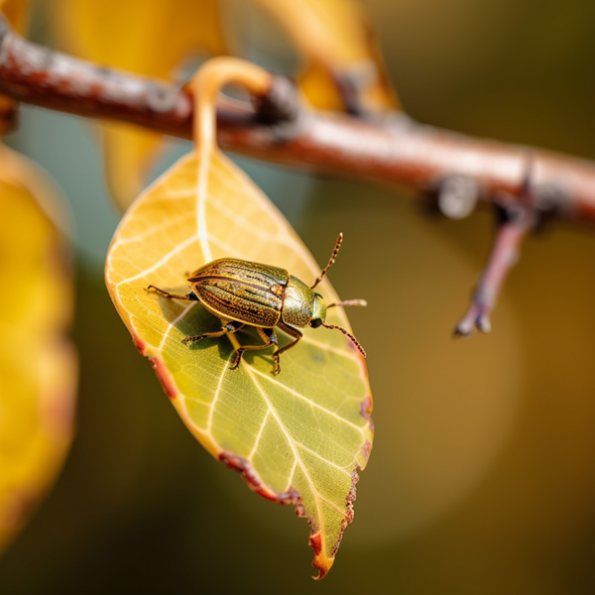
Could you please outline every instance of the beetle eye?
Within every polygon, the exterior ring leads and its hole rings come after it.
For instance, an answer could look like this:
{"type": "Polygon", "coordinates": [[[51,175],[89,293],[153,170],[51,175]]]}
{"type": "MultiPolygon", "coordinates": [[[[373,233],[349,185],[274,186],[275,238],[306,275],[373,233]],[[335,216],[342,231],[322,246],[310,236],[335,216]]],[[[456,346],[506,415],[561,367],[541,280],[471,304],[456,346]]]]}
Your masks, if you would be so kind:
{"type": "Polygon", "coordinates": [[[321,326],[322,324],[322,319],[320,318],[314,318],[316,319],[311,319],[310,324],[311,327],[313,328],[317,328],[321,326]]]}

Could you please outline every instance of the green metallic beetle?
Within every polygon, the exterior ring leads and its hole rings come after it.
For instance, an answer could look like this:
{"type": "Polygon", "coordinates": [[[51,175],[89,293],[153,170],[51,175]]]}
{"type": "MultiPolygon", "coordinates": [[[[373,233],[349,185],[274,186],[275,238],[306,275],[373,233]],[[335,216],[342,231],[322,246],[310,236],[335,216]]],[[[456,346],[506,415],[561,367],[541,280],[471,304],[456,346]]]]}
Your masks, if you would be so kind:
{"type": "Polygon", "coordinates": [[[224,324],[220,331],[187,337],[182,341],[186,344],[208,338],[215,338],[234,333],[246,326],[254,326],[265,344],[243,346],[236,349],[231,369],[237,369],[244,352],[278,346],[274,354],[274,374],[280,373],[280,355],[297,344],[303,335],[295,326],[302,327],[337,329],[347,336],[365,357],[365,351],[357,339],[342,327],[325,324],[327,309],[338,306],[366,306],[365,300],[350,300],[326,305],[322,296],[313,291],[336,260],[343,238],[342,232],[338,237],[331,258],[311,287],[281,268],[233,258],[224,258],[213,261],[194,271],[188,278],[192,291],[186,295],[174,294],[150,285],[147,290],[167,298],[189,301],[198,301],[210,312],[221,319],[224,324]],[[274,330],[275,326],[295,339],[280,349],[274,330]]]}

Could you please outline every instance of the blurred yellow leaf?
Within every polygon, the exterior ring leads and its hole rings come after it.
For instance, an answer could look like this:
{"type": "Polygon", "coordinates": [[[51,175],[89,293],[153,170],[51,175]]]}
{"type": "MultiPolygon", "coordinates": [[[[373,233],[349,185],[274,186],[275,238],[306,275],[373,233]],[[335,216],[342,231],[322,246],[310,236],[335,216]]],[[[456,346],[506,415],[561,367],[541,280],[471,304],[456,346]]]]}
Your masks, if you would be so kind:
{"type": "MultiPolygon", "coordinates": [[[[51,13],[57,27],[60,40],[69,50],[90,61],[150,76],[171,80],[184,59],[192,53],[226,54],[226,44],[220,28],[217,0],[125,0],[60,0],[59,6],[51,13]]],[[[103,126],[103,136],[107,173],[111,191],[120,210],[124,211],[145,185],[147,173],[157,156],[162,136],[133,126],[111,123],[103,126]]]]}
{"type": "Polygon", "coordinates": [[[23,34],[27,27],[29,15],[29,0],[0,0],[0,9],[4,14],[13,29],[18,33],[23,34]]]}
{"type": "MultiPolygon", "coordinates": [[[[186,294],[184,273],[220,257],[235,257],[282,267],[306,282],[312,282],[321,270],[287,222],[253,183],[221,154],[204,152],[201,159],[195,152],[183,158],[134,202],[117,231],[107,258],[106,281],[111,296],[139,351],[149,358],[165,390],[189,429],[212,455],[239,471],[253,490],[276,503],[296,503],[299,515],[307,515],[320,578],[330,569],[345,526],[351,522],[357,469],[365,466],[372,442],[370,391],[363,357],[340,332],[306,328],[301,343],[281,356],[281,373],[274,377],[271,351],[247,354],[236,371],[229,368],[236,346],[260,342],[253,329],[218,339],[209,339],[187,346],[181,342],[186,336],[220,329],[222,323],[198,303],[167,299],[145,291],[149,284],[186,294]]],[[[341,307],[329,311],[329,322],[349,327],[341,307]]],[[[326,278],[318,287],[328,303],[338,298],[326,278]]],[[[281,343],[289,339],[280,332],[281,343]]],[[[329,250],[334,235],[329,235],[329,250]]]]}
{"type": "Polygon", "coordinates": [[[0,272],[4,282],[0,295],[0,550],[4,549],[10,539],[23,524],[31,510],[56,478],[71,440],[76,376],[76,359],[71,346],[62,333],[72,314],[72,292],[70,280],[65,268],[63,238],[28,188],[37,172],[32,165],[8,149],[0,147],[0,272]]]}
{"type": "Polygon", "coordinates": [[[254,0],[273,15],[285,29],[307,61],[305,71],[300,80],[300,85],[313,105],[321,109],[342,110],[346,109],[368,113],[380,113],[399,108],[396,95],[388,79],[373,30],[361,2],[354,0],[254,0]]]}
{"type": "Polygon", "coordinates": [[[102,141],[104,156],[104,166],[111,195],[120,211],[124,213],[132,201],[147,184],[147,176],[153,164],[157,161],[162,144],[162,135],[130,125],[107,122],[102,125],[102,141]]]}

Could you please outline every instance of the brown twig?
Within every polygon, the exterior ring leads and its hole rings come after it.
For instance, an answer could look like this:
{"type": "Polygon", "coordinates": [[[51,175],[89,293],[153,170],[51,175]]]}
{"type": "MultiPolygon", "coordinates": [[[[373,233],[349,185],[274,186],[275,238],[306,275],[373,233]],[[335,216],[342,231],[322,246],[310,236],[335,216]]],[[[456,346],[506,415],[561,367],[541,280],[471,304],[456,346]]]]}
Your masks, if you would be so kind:
{"type": "Polygon", "coordinates": [[[454,330],[454,336],[467,336],[471,334],[474,326],[482,332],[487,334],[491,329],[490,316],[509,270],[518,260],[521,244],[528,232],[535,228],[538,221],[538,215],[535,210],[531,194],[532,161],[528,159],[526,176],[518,195],[520,200],[517,204],[505,206],[497,205],[497,210],[499,217],[499,227],[493,249],[487,265],[474,292],[471,304],[466,314],[454,330]]]}
{"type": "MultiPolygon", "coordinates": [[[[512,203],[516,201],[526,167],[526,154],[533,154],[532,192],[538,209],[556,210],[557,214],[595,221],[595,164],[584,160],[533,149],[474,138],[418,124],[401,115],[379,121],[364,120],[342,114],[315,112],[302,108],[298,118],[276,125],[260,120],[255,110],[243,105],[226,103],[219,108],[219,140],[224,148],[264,159],[322,171],[402,184],[426,191],[439,188],[443,182],[455,176],[472,179],[478,188],[478,200],[492,202],[498,193],[506,193],[512,203]]],[[[132,123],[171,135],[190,138],[192,133],[192,104],[189,92],[158,80],[101,67],[30,43],[14,33],[0,19],[0,92],[21,101],[56,110],[93,118],[108,118],[132,123]]],[[[278,85],[284,86],[285,98],[290,94],[284,77],[278,77],[278,85]]]]}
{"type": "MultiPolygon", "coordinates": [[[[536,149],[474,138],[421,125],[400,114],[378,119],[364,119],[341,114],[312,111],[300,105],[288,79],[278,76],[268,94],[254,108],[245,103],[222,101],[218,109],[218,142],[226,149],[251,155],[258,158],[340,175],[401,184],[438,197],[438,205],[446,215],[460,217],[471,211],[477,201],[497,204],[505,210],[517,206],[530,209],[537,219],[545,213],[571,219],[595,222],[595,163],[536,149]],[[531,177],[526,181],[527,155],[531,155],[531,177]]],[[[107,118],[135,124],[174,136],[191,138],[193,109],[190,92],[158,80],[101,67],[33,44],[16,35],[0,16],[0,92],[17,100],[64,112],[94,118],[107,118]]],[[[499,286],[511,255],[530,226],[522,217],[503,226],[472,309],[461,324],[467,329],[467,321],[487,329],[486,287],[499,286]]]]}

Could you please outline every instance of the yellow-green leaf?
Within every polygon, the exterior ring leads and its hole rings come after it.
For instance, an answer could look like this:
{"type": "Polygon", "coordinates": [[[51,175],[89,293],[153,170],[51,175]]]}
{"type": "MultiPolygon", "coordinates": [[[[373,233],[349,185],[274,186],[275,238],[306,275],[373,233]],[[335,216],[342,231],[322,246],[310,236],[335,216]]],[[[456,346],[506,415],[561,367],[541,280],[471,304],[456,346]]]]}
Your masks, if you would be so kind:
{"type": "Polygon", "coordinates": [[[305,70],[300,79],[300,85],[312,104],[320,109],[342,110],[346,108],[372,113],[385,112],[399,107],[396,95],[389,81],[373,30],[363,5],[356,0],[254,0],[273,15],[285,29],[306,59],[305,70]]]}
{"type": "Polygon", "coordinates": [[[27,188],[37,174],[29,163],[4,147],[0,147],[0,275],[5,281],[0,297],[0,550],[4,549],[57,476],[71,440],[76,376],[76,360],[72,347],[63,334],[72,312],[72,294],[71,281],[65,268],[63,239],[51,220],[27,188]],[[22,184],[17,179],[26,175],[30,178],[22,184]]]}
{"type": "MultiPolygon", "coordinates": [[[[131,206],[114,237],[106,265],[106,280],[111,296],[139,351],[148,357],[169,397],[189,429],[213,456],[240,472],[253,490],[276,503],[296,503],[299,513],[308,517],[319,577],[329,570],[345,527],[351,521],[357,469],[365,466],[372,443],[371,400],[364,359],[347,339],[335,330],[305,328],[303,341],[281,356],[281,373],[275,377],[270,350],[245,356],[237,370],[229,369],[236,345],[260,342],[253,331],[203,341],[187,346],[181,342],[187,336],[220,329],[221,322],[196,302],[175,301],[145,291],[149,284],[186,294],[185,273],[225,255],[282,267],[310,284],[321,270],[289,225],[254,184],[217,151],[200,159],[194,152],[179,161],[131,206]]],[[[328,321],[350,328],[342,308],[330,309],[328,321]]],[[[338,299],[327,278],[317,288],[330,302],[338,299]]],[[[329,230],[329,250],[336,230],[329,230]]],[[[289,339],[280,333],[282,344],[289,339]]]]}
{"type": "MultiPolygon", "coordinates": [[[[218,0],[100,0],[60,0],[58,9],[52,12],[60,42],[69,50],[93,62],[171,81],[182,62],[192,53],[215,55],[226,53],[226,45],[219,22],[218,0]]],[[[161,147],[162,135],[128,125],[110,123],[103,126],[103,141],[106,158],[106,169],[111,192],[122,213],[144,187],[147,174],[161,147]]]]}

